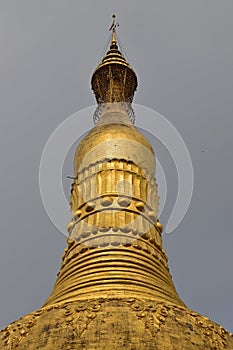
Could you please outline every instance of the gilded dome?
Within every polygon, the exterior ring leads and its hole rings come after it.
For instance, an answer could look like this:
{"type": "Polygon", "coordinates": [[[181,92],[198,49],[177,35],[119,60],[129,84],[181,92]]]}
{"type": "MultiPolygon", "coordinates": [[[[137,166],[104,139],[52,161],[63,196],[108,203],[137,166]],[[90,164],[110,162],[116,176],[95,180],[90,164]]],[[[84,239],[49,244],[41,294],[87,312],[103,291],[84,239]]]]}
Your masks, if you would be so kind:
{"type": "Polygon", "coordinates": [[[116,157],[131,160],[138,164],[142,161],[144,167],[150,168],[153,176],[154,174],[155,160],[153,148],[147,139],[132,125],[124,123],[110,123],[112,122],[98,125],[89,132],[80,143],[76,151],[74,161],[74,172],[76,177],[80,169],[81,169],[92,162],[96,162],[97,156],[103,158],[116,157]],[[128,147],[128,151],[126,154],[125,150],[126,142],[128,147]],[[132,153],[129,149],[130,144],[132,144],[132,153]],[[148,164],[144,161],[147,160],[148,164]]]}

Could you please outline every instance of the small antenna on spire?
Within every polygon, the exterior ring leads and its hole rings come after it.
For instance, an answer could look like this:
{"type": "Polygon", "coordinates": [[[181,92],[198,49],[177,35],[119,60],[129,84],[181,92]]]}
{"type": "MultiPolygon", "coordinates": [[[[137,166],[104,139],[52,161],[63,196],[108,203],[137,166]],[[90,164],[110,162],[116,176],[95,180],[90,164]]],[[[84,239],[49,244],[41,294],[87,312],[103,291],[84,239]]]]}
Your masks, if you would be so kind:
{"type": "Polygon", "coordinates": [[[120,24],[115,21],[116,16],[114,13],[112,16],[112,23],[109,29],[109,31],[116,32],[116,27],[120,26],[118,25],[120,24]]]}
{"type": "Polygon", "coordinates": [[[113,31],[112,32],[111,44],[110,49],[118,49],[117,44],[116,31],[116,27],[120,26],[118,25],[120,24],[115,21],[116,16],[114,13],[112,16],[112,23],[109,29],[109,31],[113,31]]]}

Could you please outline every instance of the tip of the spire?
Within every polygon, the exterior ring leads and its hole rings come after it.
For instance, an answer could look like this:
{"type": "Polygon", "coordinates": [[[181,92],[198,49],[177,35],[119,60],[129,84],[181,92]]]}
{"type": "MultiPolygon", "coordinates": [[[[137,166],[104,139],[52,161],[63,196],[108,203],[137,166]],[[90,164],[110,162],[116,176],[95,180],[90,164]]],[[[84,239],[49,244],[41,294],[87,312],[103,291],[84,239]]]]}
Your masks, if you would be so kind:
{"type": "Polygon", "coordinates": [[[111,44],[110,49],[118,49],[117,43],[116,32],[116,27],[120,26],[119,25],[119,23],[116,23],[116,16],[114,13],[112,16],[112,23],[109,29],[109,31],[113,31],[112,32],[111,44]]]}

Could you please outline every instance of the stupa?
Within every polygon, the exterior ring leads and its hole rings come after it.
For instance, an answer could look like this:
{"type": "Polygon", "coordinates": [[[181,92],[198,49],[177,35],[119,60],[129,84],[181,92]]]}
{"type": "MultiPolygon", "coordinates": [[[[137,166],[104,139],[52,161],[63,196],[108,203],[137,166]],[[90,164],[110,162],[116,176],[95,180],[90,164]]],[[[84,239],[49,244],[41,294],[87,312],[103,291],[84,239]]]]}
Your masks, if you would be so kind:
{"type": "Polygon", "coordinates": [[[74,160],[74,181],[72,186],[70,202],[72,214],[72,219],[68,226],[69,235],[60,270],[52,293],[41,308],[12,323],[0,332],[0,349],[34,350],[38,349],[45,350],[98,350],[122,349],[141,350],[194,350],[233,349],[233,336],[217,324],[185,306],[177,293],[170,274],[166,255],[162,245],[162,233],[163,227],[158,218],[159,199],[155,177],[155,156],[152,146],[133,124],[134,114],[131,104],[137,85],[137,78],[135,72],[119,50],[116,34],[117,24],[113,16],[111,44],[108,51],[94,72],[91,83],[98,104],[94,117],[96,125],[81,142],[77,148],[74,160]]]}

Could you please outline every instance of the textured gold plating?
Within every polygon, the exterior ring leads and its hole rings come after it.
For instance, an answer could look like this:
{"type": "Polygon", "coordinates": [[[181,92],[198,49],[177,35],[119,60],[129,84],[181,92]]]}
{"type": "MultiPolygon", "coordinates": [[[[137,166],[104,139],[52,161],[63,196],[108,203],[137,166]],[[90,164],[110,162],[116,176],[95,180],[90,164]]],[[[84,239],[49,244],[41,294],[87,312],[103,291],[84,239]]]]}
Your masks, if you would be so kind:
{"type": "Polygon", "coordinates": [[[26,349],[30,350],[39,349],[51,350],[58,349],[105,349],[104,345],[111,346],[115,345],[116,349],[132,349],[132,345],[136,350],[143,349],[151,350],[162,349],[181,350],[188,349],[201,350],[210,349],[212,350],[233,349],[233,335],[215,323],[195,312],[179,305],[158,300],[145,300],[137,298],[97,298],[90,300],[73,301],[70,303],[58,303],[44,307],[30,314],[11,324],[0,332],[0,349],[16,349],[21,350],[26,349]]]}

